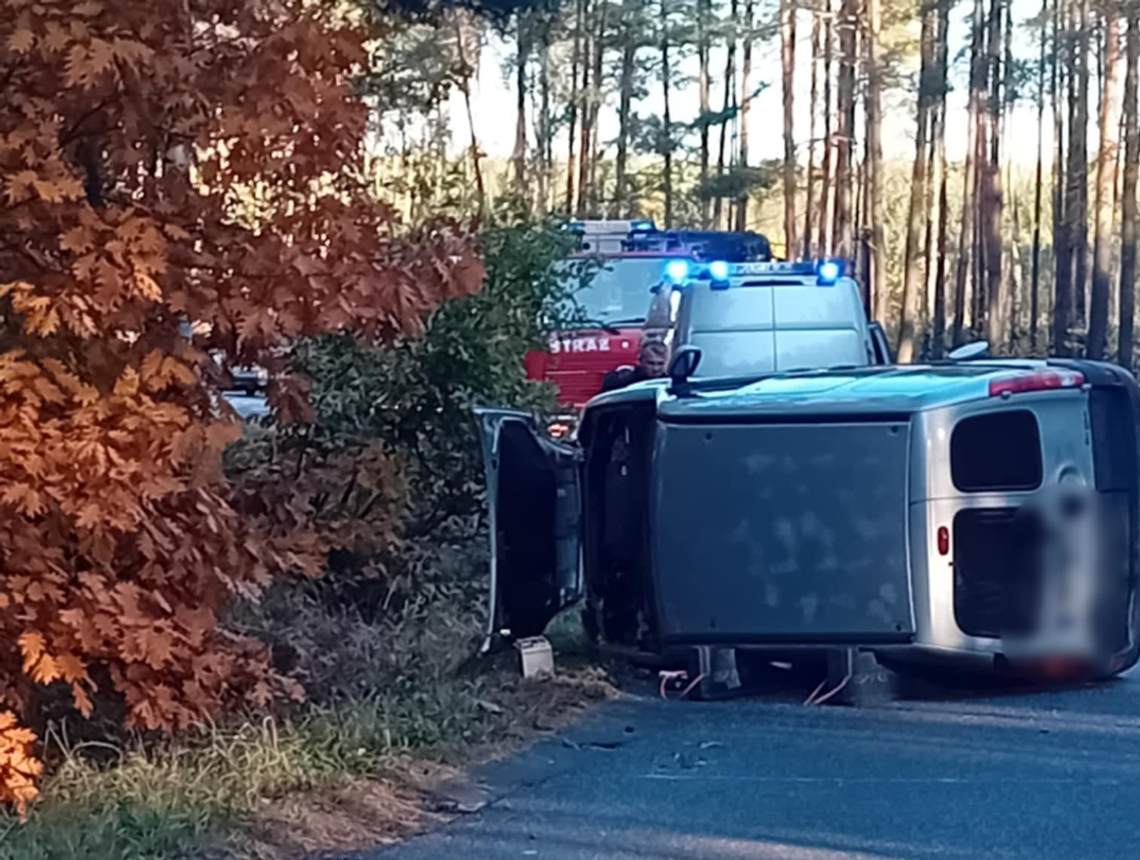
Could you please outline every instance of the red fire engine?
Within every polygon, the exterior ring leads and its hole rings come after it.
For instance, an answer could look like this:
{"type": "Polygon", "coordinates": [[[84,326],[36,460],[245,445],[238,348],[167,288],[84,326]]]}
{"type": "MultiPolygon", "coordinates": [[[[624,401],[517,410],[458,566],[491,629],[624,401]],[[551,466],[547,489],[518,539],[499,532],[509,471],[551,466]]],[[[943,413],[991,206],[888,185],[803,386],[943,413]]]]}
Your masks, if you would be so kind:
{"type": "Polygon", "coordinates": [[[559,403],[570,415],[601,391],[604,374],[622,367],[636,365],[652,287],[667,280],[682,280],[691,264],[710,258],[743,261],[772,259],[768,240],[756,233],[724,233],[697,231],[658,231],[651,221],[571,222],[566,228],[579,235],[579,251],[561,264],[567,277],[580,277],[584,262],[589,264],[587,277],[575,297],[590,325],[574,330],[551,332],[549,350],[532,352],[525,357],[528,379],[550,382],[557,386],[559,403]]]}

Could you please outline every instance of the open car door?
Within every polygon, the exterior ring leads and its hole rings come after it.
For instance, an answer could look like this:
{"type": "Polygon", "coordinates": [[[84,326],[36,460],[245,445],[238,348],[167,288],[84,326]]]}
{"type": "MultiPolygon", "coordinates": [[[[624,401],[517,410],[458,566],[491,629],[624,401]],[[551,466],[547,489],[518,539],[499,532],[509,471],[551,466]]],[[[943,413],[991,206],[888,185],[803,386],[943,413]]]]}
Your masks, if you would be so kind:
{"type": "Polygon", "coordinates": [[[485,468],[491,551],[491,579],[487,645],[496,634],[515,639],[539,635],[560,611],[580,598],[582,591],[580,539],[581,507],[580,449],[552,440],[538,429],[531,415],[511,410],[478,407],[475,411],[479,426],[485,468]]]}

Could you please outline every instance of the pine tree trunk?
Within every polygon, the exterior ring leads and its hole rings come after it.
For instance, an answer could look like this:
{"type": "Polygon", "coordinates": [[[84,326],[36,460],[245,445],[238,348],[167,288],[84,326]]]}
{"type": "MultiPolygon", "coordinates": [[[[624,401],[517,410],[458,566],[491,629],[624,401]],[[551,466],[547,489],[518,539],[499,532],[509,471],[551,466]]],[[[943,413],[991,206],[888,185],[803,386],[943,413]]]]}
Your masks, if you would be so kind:
{"type": "Polygon", "coordinates": [[[602,77],[607,17],[609,6],[608,0],[596,0],[601,13],[597,15],[598,25],[594,39],[591,101],[589,111],[590,122],[589,159],[589,168],[588,181],[583,187],[589,191],[587,196],[589,212],[594,215],[601,215],[599,206],[602,198],[598,182],[599,146],[599,121],[602,98],[602,77]]]}
{"type": "Polygon", "coordinates": [[[984,38],[985,10],[983,0],[974,0],[972,19],[972,31],[970,93],[968,112],[969,142],[964,173],[962,216],[955,276],[955,316],[953,330],[953,344],[957,346],[963,343],[966,329],[967,287],[975,245],[976,225],[978,156],[980,151],[980,117],[985,96],[985,71],[984,38]]]}
{"type": "Polygon", "coordinates": [[[673,217],[673,148],[671,116],[671,89],[670,36],[668,6],[669,0],[660,0],[661,56],[661,81],[663,93],[662,143],[663,155],[662,181],[664,202],[664,220],[666,229],[672,227],[673,217]]]}
{"type": "Polygon", "coordinates": [[[897,355],[899,363],[911,363],[918,353],[923,300],[922,288],[924,277],[921,243],[925,223],[927,168],[927,136],[930,124],[931,87],[935,33],[934,6],[930,0],[925,0],[922,9],[921,55],[915,141],[915,156],[913,161],[905,249],[902,306],[898,335],[897,355]]]}
{"type": "Polygon", "coordinates": [[[796,194],[796,161],[794,127],[794,71],[795,67],[796,11],[794,0],[781,0],[779,8],[782,66],[783,135],[784,147],[783,180],[785,248],[787,259],[795,259],[797,255],[796,194]]]}
{"type": "Polygon", "coordinates": [[[986,138],[989,144],[983,179],[981,203],[982,233],[985,285],[984,307],[987,338],[995,350],[1004,349],[1009,326],[1003,312],[1006,303],[1001,275],[1002,269],[1002,209],[1000,127],[1002,112],[1001,87],[1001,58],[1004,0],[991,0],[987,46],[987,67],[989,79],[989,93],[988,110],[983,113],[986,138]]]}
{"type": "Polygon", "coordinates": [[[934,291],[931,343],[932,358],[941,359],[945,350],[946,315],[947,239],[949,221],[947,160],[945,143],[947,98],[949,65],[948,56],[949,13],[952,0],[939,0],[937,49],[938,61],[938,104],[936,108],[938,120],[934,135],[935,166],[938,188],[938,216],[936,247],[934,253],[934,291]]]}
{"type": "Polygon", "coordinates": [[[813,244],[813,221],[816,204],[816,181],[817,124],[819,91],[819,73],[821,61],[821,40],[822,36],[820,15],[817,8],[812,8],[810,97],[809,116],[809,140],[808,163],[806,175],[806,195],[802,239],[803,255],[805,259],[811,259],[813,244]]]}
{"type": "MultiPolygon", "coordinates": [[[[1006,325],[1005,333],[1009,340],[1011,353],[1015,354],[1020,338],[1020,315],[1023,302],[1023,271],[1020,247],[1021,241],[1021,217],[1018,198],[1013,178],[1013,163],[1011,158],[1001,155],[1005,166],[1005,177],[1003,195],[1007,193],[1011,196],[1014,206],[1011,223],[1012,241],[1010,252],[1010,274],[1002,295],[1001,312],[1006,325]]],[[[1015,72],[1012,46],[1013,36],[1012,0],[1006,0],[1004,7],[1004,45],[1001,129],[1001,141],[1006,142],[1013,115],[1015,88],[1015,72]]],[[[999,221],[999,251],[1001,225],[999,221]]],[[[1005,151],[998,147],[999,154],[1005,151]]]]}
{"type": "Polygon", "coordinates": [[[868,264],[870,271],[869,287],[873,296],[875,318],[883,322],[887,321],[889,307],[886,283],[883,182],[882,115],[882,76],[878,58],[878,53],[881,25],[881,0],[866,0],[867,24],[865,35],[865,53],[867,87],[865,108],[867,160],[867,217],[870,240],[868,264]]]}
{"type": "Polygon", "coordinates": [[[540,102],[538,125],[538,150],[541,154],[542,168],[539,179],[539,211],[543,216],[549,212],[551,204],[550,195],[553,167],[553,144],[551,128],[550,102],[551,98],[550,75],[550,20],[545,18],[540,42],[539,65],[539,80],[540,102]]]}
{"type": "MultiPolygon", "coordinates": [[[[581,34],[582,50],[581,57],[580,120],[579,127],[577,192],[574,212],[578,218],[584,218],[588,200],[589,157],[590,143],[590,118],[593,95],[591,87],[590,72],[592,66],[593,34],[588,25],[592,17],[591,0],[584,0],[583,28],[581,34]]],[[[601,0],[594,0],[595,4],[601,0]]]]}
{"type": "Polygon", "coordinates": [[[1095,207],[1094,261],[1088,335],[1086,345],[1086,354],[1090,359],[1101,360],[1106,355],[1112,273],[1114,204],[1120,121],[1118,100],[1120,47],[1119,16],[1114,5],[1108,4],[1105,11],[1103,64],[1099,143],[1096,178],[1095,207]]]}
{"type": "Polygon", "coordinates": [[[576,210],[576,175],[577,171],[575,151],[575,143],[577,132],[579,105],[581,94],[579,87],[579,71],[583,64],[583,27],[585,10],[588,0],[575,0],[575,23],[571,69],[571,90],[568,109],[567,179],[566,183],[565,210],[567,215],[572,215],[576,210]]]}
{"type": "Polygon", "coordinates": [[[1127,369],[1133,370],[1133,340],[1135,305],[1135,281],[1137,265],[1137,184],[1140,161],[1140,133],[1137,101],[1138,79],[1138,63],[1140,59],[1140,9],[1134,1],[1127,6],[1128,29],[1126,44],[1126,68],[1124,104],[1125,145],[1122,199],[1122,241],[1119,298],[1119,332],[1117,362],[1127,369]]]}
{"type": "MultiPolygon", "coordinates": [[[[738,0],[731,0],[730,23],[727,41],[723,101],[718,141],[717,172],[718,181],[724,176],[727,137],[735,90],[735,67],[737,34],[739,22],[738,0]]],[[[722,184],[718,182],[718,192],[714,201],[714,214],[713,219],[716,229],[720,230],[724,206],[724,196],[720,193],[722,184]]]]}
{"type": "Polygon", "coordinates": [[[833,240],[836,256],[846,260],[854,260],[852,226],[852,195],[853,181],[852,158],[854,138],[855,91],[855,72],[857,57],[858,0],[842,0],[839,23],[840,58],[837,91],[837,104],[838,122],[836,148],[834,229],[833,240]]]}
{"type": "MultiPolygon", "coordinates": [[[[746,177],[749,164],[749,120],[752,97],[751,86],[754,15],[754,0],[745,0],[745,13],[744,36],[742,48],[741,94],[740,105],[740,129],[739,162],[742,173],[746,177]]],[[[747,230],[749,195],[746,189],[740,195],[737,201],[735,230],[743,232],[747,230]]]]}
{"type": "Polygon", "coordinates": [[[701,228],[709,230],[711,213],[710,200],[708,196],[708,183],[710,163],[710,127],[709,123],[710,109],[710,38],[708,32],[711,14],[711,0],[697,0],[697,30],[699,74],[700,148],[701,228]]]}
{"type": "Polygon", "coordinates": [[[627,185],[628,154],[630,134],[630,125],[633,95],[637,37],[633,31],[632,24],[635,5],[639,0],[624,0],[622,8],[622,20],[620,30],[623,44],[619,84],[619,127],[615,171],[615,200],[618,216],[629,217],[630,213],[627,185]]]}
{"type": "Polygon", "coordinates": [[[486,204],[486,193],[481,161],[481,151],[478,141],[471,95],[471,80],[473,69],[466,57],[465,36],[463,29],[463,16],[455,15],[458,60],[460,69],[459,85],[464,101],[470,137],[470,151],[476,188],[477,217],[482,220],[486,204]]]}
{"type": "Polygon", "coordinates": [[[832,251],[833,221],[833,210],[831,206],[833,188],[832,179],[834,155],[836,150],[836,142],[833,138],[832,86],[835,24],[834,19],[834,0],[825,0],[826,12],[824,23],[824,54],[822,59],[823,73],[823,116],[824,120],[823,141],[824,146],[820,182],[819,201],[817,254],[823,256],[830,255],[832,251]]]}
{"type": "Polygon", "coordinates": [[[516,107],[516,125],[514,146],[512,156],[515,190],[521,199],[527,195],[526,161],[527,157],[527,128],[526,111],[527,89],[527,64],[529,60],[530,48],[529,19],[525,12],[521,11],[517,15],[517,32],[516,107]]]}
{"type": "Polygon", "coordinates": [[[1002,313],[1009,322],[1009,328],[1005,335],[1010,339],[1011,351],[1015,353],[1021,337],[1022,296],[1023,292],[1022,285],[1023,271],[1021,251],[1021,222],[1019,200],[1011,187],[1012,203],[1010,261],[1009,283],[1006,292],[1006,307],[1002,313]]]}
{"type": "Polygon", "coordinates": [[[1067,354],[1069,333],[1073,323],[1073,243],[1069,228],[1069,211],[1073,204],[1068,191],[1068,170],[1065,159],[1071,156],[1072,141],[1065,147],[1065,117],[1062,108],[1062,96],[1068,90],[1070,114],[1074,109],[1072,88],[1073,70],[1070,61],[1072,52],[1071,13],[1071,0],[1055,0],[1053,19],[1055,49],[1052,72],[1055,153],[1054,158],[1054,211],[1053,216],[1055,264],[1052,339],[1051,351],[1059,356],[1067,354]],[[1066,3],[1065,13],[1062,17],[1062,2],[1066,3]]]}
{"type": "Polygon", "coordinates": [[[1089,113],[1089,67],[1088,63],[1089,43],[1089,0],[1077,0],[1077,20],[1075,69],[1076,79],[1074,88],[1075,104],[1071,119],[1069,139],[1070,143],[1069,175],[1068,179],[1069,197],[1072,205],[1069,211],[1069,226],[1074,258],[1074,301],[1077,327],[1085,327],[1087,319],[1087,291],[1089,256],[1088,223],[1088,148],[1087,133],[1089,113]]]}
{"type": "Polygon", "coordinates": [[[1037,145],[1034,197],[1034,226],[1032,244],[1032,257],[1029,322],[1028,328],[1030,352],[1035,353],[1038,345],[1038,326],[1040,310],[1040,279],[1041,227],[1043,196],[1043,132],[1044,126],[1048,15],[1049,9],[1049,0],[1042,0],[1040,48],[1037,75],[1038,86],[1037,145]]]}

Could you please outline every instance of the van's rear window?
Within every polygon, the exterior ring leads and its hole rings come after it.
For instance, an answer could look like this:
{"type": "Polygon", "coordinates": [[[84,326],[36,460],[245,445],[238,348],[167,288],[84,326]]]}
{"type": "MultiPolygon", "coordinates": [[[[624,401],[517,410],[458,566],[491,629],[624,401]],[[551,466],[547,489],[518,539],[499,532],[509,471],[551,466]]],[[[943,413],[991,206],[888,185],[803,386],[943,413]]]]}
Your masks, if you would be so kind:
{"type": "Polygon", "coordinates": [[[952,480],[956,488],[961,492],[1026,491],[1037,489],[1042,483],[1043,466],[1039,425],[1034,414],[1026,409],[988,413],[966,418],[956,424],[950,440],[952,480]]]}

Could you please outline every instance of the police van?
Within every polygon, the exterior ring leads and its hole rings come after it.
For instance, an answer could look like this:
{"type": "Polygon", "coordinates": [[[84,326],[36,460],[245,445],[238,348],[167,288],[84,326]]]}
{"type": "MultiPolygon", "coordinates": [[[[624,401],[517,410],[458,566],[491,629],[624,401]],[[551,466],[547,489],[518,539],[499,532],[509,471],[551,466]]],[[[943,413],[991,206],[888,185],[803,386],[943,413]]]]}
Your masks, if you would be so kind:
{"type": "Polygon", "coordinates": [[[852,278],[844,276],[843,264],[833,259],[815,262],[713,262],[695,268],[680,260],[669,266],[673,315],[672,352],[687,344],[699,348],[703,357],[699,373],[702,378],[752,377],[760,374],[820,368],[886,365],[893,360],[882,326],[868,319],[859,286],[852,278]]]}

